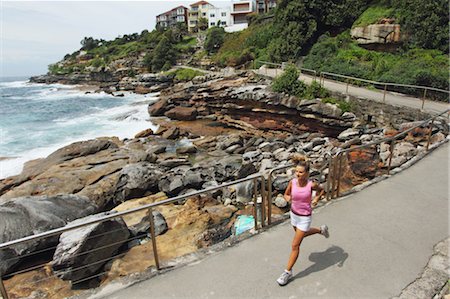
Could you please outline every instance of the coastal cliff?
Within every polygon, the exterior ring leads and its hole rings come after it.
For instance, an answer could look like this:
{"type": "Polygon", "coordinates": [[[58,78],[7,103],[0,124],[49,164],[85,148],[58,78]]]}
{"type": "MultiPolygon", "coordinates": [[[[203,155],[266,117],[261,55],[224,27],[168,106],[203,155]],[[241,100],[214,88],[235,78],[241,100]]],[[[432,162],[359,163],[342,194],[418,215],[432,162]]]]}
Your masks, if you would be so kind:
{"type": "MultiPolygon", "coordinates": [[[[136,133],[135,138],[121,140],[114,137],[100,138],[71,144],[56,151],[44,159],[29,161],[21,174],[0,180],[0,219],[6,221],[0,234],[0,243],[29,235],[40,228],[40,221],[34,221],[27,212],[17,214],[13,222],[3,215],[18,206],[24,211],[34,210],[37,215],[47,215],[49,210],[38,210],[47,203],[58,204],[61,194],[79,205],[75,213],[65,217],[59,209],[52,209],[50,218],[63,218],[65,221],[52,221],[50,229],[70,224],[75,219],[100,213],[112,213],[238,179],[257,172],[264,172],[288,162],[293,152],[307,155],[312,163],[311,177],[323,184],[329,171],[325,154],[336,150],[366,143],[400,132],[411,122],[430,116],[416,110],[389,106],[367,100],[347,99],[352,105],[352,112],[344,112],[336,105],[324,102],[320,99],[306,100],[274,92],[270,89],[270,82],[245,71],[231,76],[204,76],[187,83],[178,83],[162,90],[158,101],[149,105],[148,111],[159,126],[155,133],[151,129],[136,133]],[[367,111],[374,117],[367,120],[367,111]]],[[[0,253],[8,259],[14,258],[16,263],[2,264],[1,271],[5,274],[12,273],[27,262],[21,256],[34,254],[38,250],[49,250],[51,254],[44,259],[46,263],[44,269],[12,276],[4,282],[13,297],[30,296],[30,289],[41,289],[35,282],[46,278],[45,290],[48,296],[69,296],[78,293],[69,284],[93,273],[104,272],[96,285],[103,284],[125,275],[144,270],[154,265],[154,259],[145,257],[152,248],[146,234],[149,214],[143,213],[113,224],[122,234],[109,241],[118,244],[107,256],[121,255],[85,273],[77,272],[75,276],[70,276],[67,271],[83,266],[83,262],[70,258],[64,248],[70,248],[74,238],[69,235],[0,253]],[[56,294],[57,288],[62,288],[62,292],[56,294]]],[[[232,227],[238,216],[252,214],[253,184],[243,183],[208,195],[192,197],[180,203],[162,206],[154,216],[158,221],[158,244],[163,260],[167,261],[209,246],[230,237],[233,233],[232,227]]],[[[345,191],[356,185],[385,173],[388,166],[389,146],[381,143],[378,150],[372,152],[356,151],[346,158],[340,192],[345,191]]],[[[428,129],[418,129],[405,137],[394,153],[392,167],[397,167],[424,150],[428,129]]],[[[272,182],[275,195],[283,192],[290,177],[289,173],[279,173],[272,182]]],[[[78,254],[83,253],[84,240],[92,239],[93,235],[107,233],[101,226],[86,232],[76,232],[81,239],[78,254]]],[[[282,215],[289,208],[280,197],[273,204],[274,215],[282,215]]],[[[433,130],[432,143],[441,141],[447,133],[446,126],[441,126],[441,131],[433,130]]],[[[91,259],[101,259],[95,255],[91,259]]],[[[68,208],[64,213],[71,213],[68,208]]]]}

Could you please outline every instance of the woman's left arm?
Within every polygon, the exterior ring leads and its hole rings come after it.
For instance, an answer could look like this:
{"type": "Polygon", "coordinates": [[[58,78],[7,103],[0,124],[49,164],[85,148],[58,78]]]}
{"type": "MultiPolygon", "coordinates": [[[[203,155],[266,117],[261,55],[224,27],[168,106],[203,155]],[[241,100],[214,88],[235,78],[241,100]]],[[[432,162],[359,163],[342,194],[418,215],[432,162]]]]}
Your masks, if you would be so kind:
{"type": "Polygon", "coordinates": [[[315,182],[313,182],[312,187],[312,189],[316,191],[316,195],[312,201],[311,203],[313,207],[317,205],[318,201],[320,200],[324,193],[324,189],[321,187],[319,183],[315,182]]]}

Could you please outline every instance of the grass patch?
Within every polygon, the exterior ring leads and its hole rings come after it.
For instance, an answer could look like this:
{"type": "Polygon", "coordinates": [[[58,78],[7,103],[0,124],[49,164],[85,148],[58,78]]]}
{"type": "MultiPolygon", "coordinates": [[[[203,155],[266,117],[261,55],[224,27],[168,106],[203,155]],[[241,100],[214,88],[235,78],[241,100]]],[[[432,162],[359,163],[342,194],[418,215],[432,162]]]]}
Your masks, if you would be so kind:
{"type": "Polygon", "coordinates": [[[197,46],[197,40],[195,36],[184,36],[182,41],[181,41],[175,45],[175,48],[181,51],[185,51],[197,46]]]}
{"type": "Polygon", "coordinates": [[[384,18],[390,18],[395,17],[395,13],[393,8],[391,8],[383,6],[373,6],[371,7],[370,7],[361,14],[357,20],[353,23],[352,28],[357,27],[361,27],[366,26],[371,24],[375,24],[379,21],[384,18]]]}
{"type": "Polygon", "coordinates": [[[202,76],[206,73],[204,73],[200,71],[187,68],[182,68],[166,73],[166,75],[170,76],[174,76],[175,80],[180,81],[191,81],[194,77],[198,76],[202,76]]]}

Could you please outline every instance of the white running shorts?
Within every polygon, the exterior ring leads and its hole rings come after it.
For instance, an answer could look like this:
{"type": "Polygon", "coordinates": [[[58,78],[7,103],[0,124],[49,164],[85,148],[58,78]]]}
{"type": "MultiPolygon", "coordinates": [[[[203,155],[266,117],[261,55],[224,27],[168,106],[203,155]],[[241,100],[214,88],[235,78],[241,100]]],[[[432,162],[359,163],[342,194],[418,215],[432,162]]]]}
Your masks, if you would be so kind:
{"type": "Polygon", "coordinates": [[[300,216],[295,214],[291,211],[290,210],[291,225],[295,227],[304,232],[305,232],[309,231],[311,223],[311,216],[300,216]]]}

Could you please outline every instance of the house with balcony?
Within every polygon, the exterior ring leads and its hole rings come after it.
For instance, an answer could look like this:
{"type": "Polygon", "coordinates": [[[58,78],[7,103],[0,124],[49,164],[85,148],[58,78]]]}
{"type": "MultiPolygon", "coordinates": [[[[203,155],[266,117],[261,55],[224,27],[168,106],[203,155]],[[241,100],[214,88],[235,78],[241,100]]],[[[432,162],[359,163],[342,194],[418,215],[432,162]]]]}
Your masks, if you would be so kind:
{"type": "Polygon", "coordinates": [[[183,6],[178,6],[169,11],[166,12],[156,16],[156,25],[157,27],[166,28],[172,27],[176,25],[178,23],[183,23],[187,25],[188,25],[188,8],[187,8],[183,6]]]}
{"type": "Polygon", "coordinates": [[[248,27],[248,15],[257,11],[257,0],[232,0],[231,7],[231,25],[224,30],[228,32],[233,32],[242,30],[248,27]]]}
{"type": "Polygon", "coordinates": [[[260,14],[269,12],[275,8],[277,3],[277,0],[257,0],[257,12],[260,14]]]}
{"type": "MultiPolygon", "coordinates": [[[[204,18],[208,20],[209,20],[209,13],[210,10],[215,8],[213,5],[206,1],[199,1],[189,5],[190,6],[188,14],[188,28],[189,32],[193,32],[197,28],[198,24],[200,18],[204,18]]],[[[208,22],[208,28],[209,26],[209,21],[208,22]]]]}
{"type": "Polygon", "coordinates": [[[208,13],[208,28],[210,28],[215,26],[222,27],[226,27],[231,26],[231,12],[229,7],[225,8],[219,8],[215,7],[215,8],[210,9],[208,13]]]}

